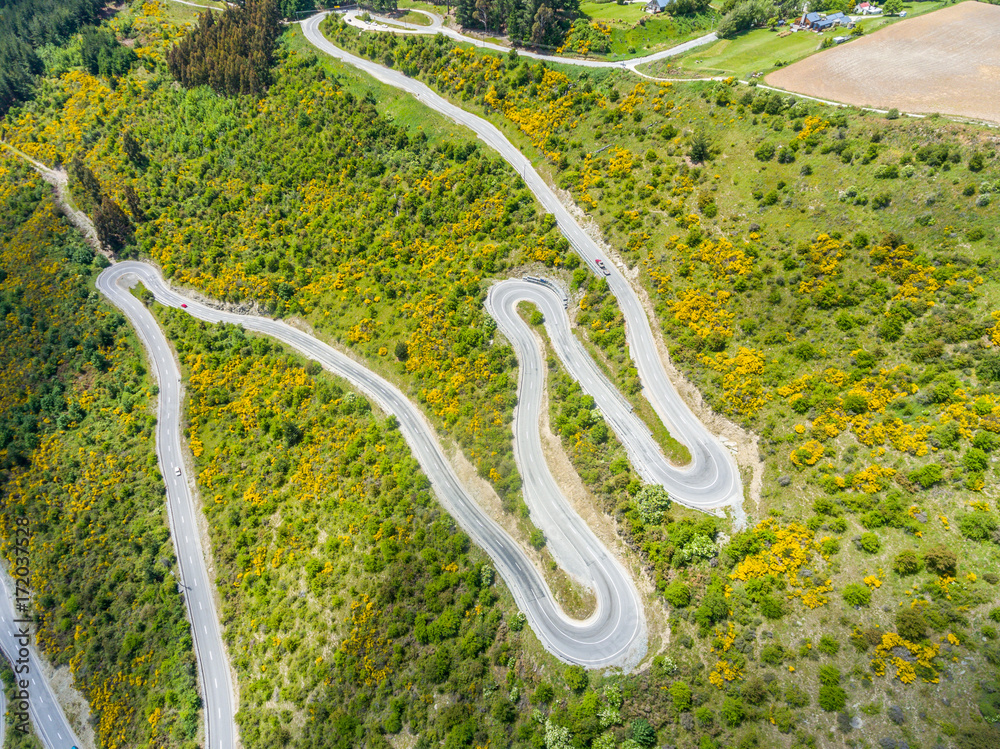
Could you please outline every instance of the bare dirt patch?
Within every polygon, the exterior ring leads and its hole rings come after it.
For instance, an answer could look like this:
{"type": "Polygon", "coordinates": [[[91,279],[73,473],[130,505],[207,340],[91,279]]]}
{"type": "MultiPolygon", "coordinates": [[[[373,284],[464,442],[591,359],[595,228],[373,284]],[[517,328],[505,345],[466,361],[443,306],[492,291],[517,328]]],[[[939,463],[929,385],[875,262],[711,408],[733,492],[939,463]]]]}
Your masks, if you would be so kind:
{"type": "Polygon", "coordinates": [[[873,34],[824,51],[767,76],[767,84],[802,94],[849,104],[883,109],[896,108],[908,112],[950,114],[1000,123],[1000,42],[1000,7],[969,1],[892,25],[873,34]]]}

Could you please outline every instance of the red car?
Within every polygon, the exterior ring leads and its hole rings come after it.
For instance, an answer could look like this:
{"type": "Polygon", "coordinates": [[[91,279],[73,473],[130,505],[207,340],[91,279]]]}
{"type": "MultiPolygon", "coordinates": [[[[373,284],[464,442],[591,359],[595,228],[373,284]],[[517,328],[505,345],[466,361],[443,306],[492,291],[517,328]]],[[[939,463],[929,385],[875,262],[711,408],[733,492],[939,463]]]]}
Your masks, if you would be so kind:
{"type": "Polygon", "coordinates": [[[187,308],[187,304],[185,303],[180,304],[181,308],[187,308]]]}

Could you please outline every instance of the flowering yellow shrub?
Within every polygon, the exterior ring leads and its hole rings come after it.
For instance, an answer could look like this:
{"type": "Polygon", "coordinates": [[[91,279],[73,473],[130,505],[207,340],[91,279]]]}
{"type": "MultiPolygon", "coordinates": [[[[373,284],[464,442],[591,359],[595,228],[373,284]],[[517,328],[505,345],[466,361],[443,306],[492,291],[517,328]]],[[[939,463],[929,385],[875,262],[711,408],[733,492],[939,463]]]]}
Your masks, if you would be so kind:
{"type": "Polygon", "coordinates": [[[366,685],[378,685],[391,675],[392,671],[388,663],[391,652],[391,641],[378,633],[378,617],[380,610],[376,608],[376,601],[370,599],[364,594],[361,599],[351,603],[351,629],[349,634],[339,647],[341,651],[359,660],[366,685]]]}
{"type": "Polygon", "coordinates": [[[730,661],[724,659],[718,661],[709,675],[709,682],[718,688],[722,689],[725,684],[744,679],[744,674],[742,670],[735,667],[730,661]]]}
{"type": "Polygon", "coordinates": [[[752,259],[740,248],[735,247],[727,238],[721,237],[717,239],[707,239],[702,242],[699,249],[699,258],[711,267],[714,275],[717,280],[725,279],[729,276],[747,276],[752,270],[752,259]]]}
{"type": "Polygon", "coordinates": [[[727,291],[705,292],[695,289],[690,289],[679,294],[676,300],[670,303],[670,308],[678,322],[686,323],[697,334],[702,337],[708,337],[714,333],[727,337],[732,336],[732,326],[733,314],[726,308],[733,293],[727,291]]]}
{"type": "Polygon", "coordinates": [[[896,668],[895,678],[905,684],[913,683],[918,677],[926,683],[939,683],[939,672],[933,660],[939,655],[940,649],[938,645],[924,646],[907,640],[894,632],[883,633],[882,642],[876,647],[876,656],[872,661],[872,669],[875,674],[880,676],[885,674],[887,664],[896,668]],[[894,653],[896,648],[904,648],[915,661],[916,665],[894,653]]]}
{"type": "Polygon", "coordinates": [[[818,133],[824,130],[829,126],[828,122],[817,116],[807,116],[803,122],[803,128],[799,132],[797,136],[798,140],[805,140],[811,135],[818,133]]]}
{"type": "Polygon", "coordinates": [[[723,352],[712,355],[703,354],[699,357],[701,362],[722,375],[724,410],[728,413],[737,413],[749,416],[755,414],[770,398],[770,393],[764,390],[760,377],[763,371],[764,358],[758,350],[740,347],[734,356],[730,357],[723,352]]]}
{"type": "MultiPolygon", "coordinates": [[[[799,293],[804,294],[812,292],[838,274],[839,262],[843,256],[843,247],[842,243],[826,234],[820,234],[809,246],[808,256],[810,261],[805,270],[806,279],[800,282],[798,289],[799,293]]],[[[803,137],[801,131],[799,137],[803,137]]]]}
{"type": "Polygon", "coordinates": [[[824,448],[822,444],[815,440],[810,440],[809,442],[793,451],[790,455],[790,459],[793,464],[800,468],[814,465],[824,453],[824,448]]]}

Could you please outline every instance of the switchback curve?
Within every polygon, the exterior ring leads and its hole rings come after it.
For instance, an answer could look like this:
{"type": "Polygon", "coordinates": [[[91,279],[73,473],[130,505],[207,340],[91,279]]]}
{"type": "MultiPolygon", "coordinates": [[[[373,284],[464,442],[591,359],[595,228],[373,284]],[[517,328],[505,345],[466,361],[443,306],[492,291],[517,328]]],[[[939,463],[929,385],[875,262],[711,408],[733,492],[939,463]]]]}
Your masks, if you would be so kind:
{"type": "MultiPolygon", "coordinates": [[[[596,592],[597,606],[593,615],[582,622],[565,616],[540,574],[514,540],[479,507],[461,484],[422,413],[398,388],[345,355],[300,330],[270,318],[224,312],[183,297],[168,286],[156,268],[143,262],[121,262],[103,271],[98,280],[98,288],[138,326],[147,313],[121,282],[138,277],[160,303],[174,308],[186,303],[186,312],[209,323],[227,322],[273,337],[349,381],[386,412],[396,416],[400,430],[431,483],[442,505],[492,560],[544,647],[563,661],[593,668],[618,666],[627,670],[637,665],[646,652],[646,628],[641,599],[629,574],[609,555],[595,535],[559,495],[543,498],[547,510],[573,537],[555,541],[557,555],[575,560],[568,568],[596,592]]],[[[155,357],[162,381],[175,380],[180,376],[173,358],[155,357]]],[[[164,334],[157,328],[142,335],[148,348],[168,350],[164,334]]],[[[170,422],[179,420],[179,401],[170,422]]]]}

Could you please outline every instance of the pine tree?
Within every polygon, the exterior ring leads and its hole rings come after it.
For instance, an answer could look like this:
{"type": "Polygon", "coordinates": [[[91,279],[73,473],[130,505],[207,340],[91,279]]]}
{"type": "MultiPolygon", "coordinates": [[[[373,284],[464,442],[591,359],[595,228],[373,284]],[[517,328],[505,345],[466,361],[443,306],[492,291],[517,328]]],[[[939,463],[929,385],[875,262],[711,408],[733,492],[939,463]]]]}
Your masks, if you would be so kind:
{"type": "Polygon", "coordinates": [[[131,241],[134,234],[134,228],[128,217],[117,203],[105,195],[100,206],[94,214],[94,225],[101,243],[113,252],[118,253],[131,241]]]}

